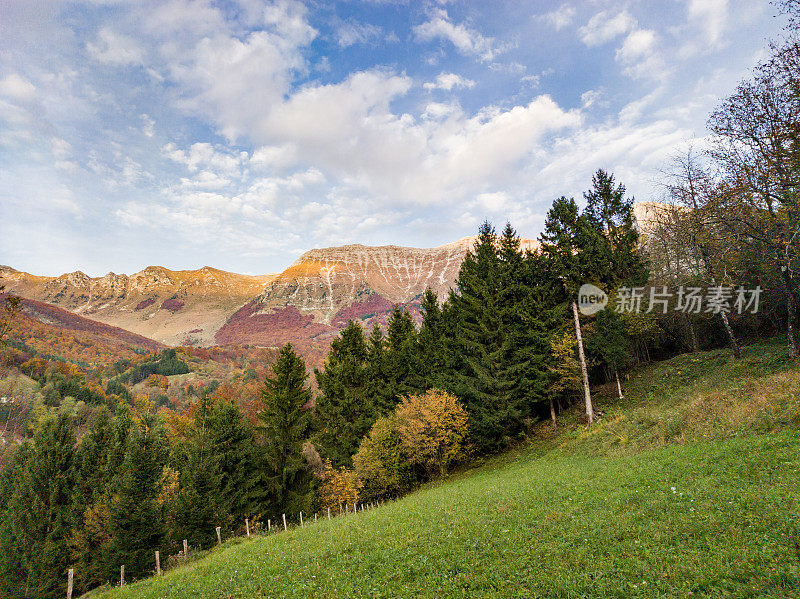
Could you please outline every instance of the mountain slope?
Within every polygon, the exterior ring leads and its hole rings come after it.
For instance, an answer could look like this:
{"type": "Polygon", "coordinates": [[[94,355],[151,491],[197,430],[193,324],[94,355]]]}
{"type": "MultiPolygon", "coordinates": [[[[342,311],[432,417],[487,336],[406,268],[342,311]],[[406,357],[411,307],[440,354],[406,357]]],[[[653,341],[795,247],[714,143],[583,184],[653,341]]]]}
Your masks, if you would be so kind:
{"type": "Polygon", "coordinates": [[[777,343],[745,347],[743,361],[730,362],[723,350],[686,355],[634,372],[624,402],[608,399],[602,406],[607,415],[590,429],[568,416],[555,431],[545,422],[527,446],[376,509],[314,523],[249,539],[234,538],[195,561],[134,585],[91,593],[104,598],[319,597],[749,597],[782,598],[796,596],[800,587],[800,557],[794,543],[800,511],[800,461],[797,450],[800,434],[792,421],[800,415],[800,373],[782,357],[786,352],[777,343]],[[706,420],[691,419],[701,402],[706,420]],[[742,423],[740,401],[746,404],[749,417],[742,423]]]}
{"type": "MultiPolygon", "coordinates": [[[[108,363],[125,358],[135,357],[138,353],[155,351],[165,348],[163,344],[123,329],[92,320],[43,302],[22,298],[19,313],[14,315],[9,339],[13,342],[22,343],[41,354],[55,356],[82,362],[108,363]]],[[[1,302],[6,294],[0,294],[1,302]]]]}
{"type": "Polygon", "coordinates": [[[20,296],[45,302],[104,323],[126,329],[170,345],[193,343],[199,345],[211,345],[216,332],[233,312],[258,294],[271,279],[272,275],[250,276],[231,273],[208,267],[196,270],[174,271],[159,266],[151,266],[131,276],[109,273],[102,277],[92,278],[80,271],[65,274],[58,277],[40,277],[2,266],[0,270],[0,282],[6,286],[6,290],[20,296]]]}

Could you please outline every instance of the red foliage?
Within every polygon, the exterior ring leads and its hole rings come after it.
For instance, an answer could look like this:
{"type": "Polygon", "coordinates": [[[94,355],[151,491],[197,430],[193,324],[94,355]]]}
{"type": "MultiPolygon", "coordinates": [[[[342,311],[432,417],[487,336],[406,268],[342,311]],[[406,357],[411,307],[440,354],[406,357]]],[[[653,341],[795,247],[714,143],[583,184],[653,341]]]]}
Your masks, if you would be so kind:
{"type": "Polygon", "coordinates": [[[135,310],[138,311],[146,308],[155,303],[155,298],[148,298],[136,304],[135,310]]]}
{"type": "Polygon", "coordinates": [[[373,293],[364,301],[357,301],[339,310],[332,320],[332,324],[337,327],[343,328],[348,324],[349,320],[361,321],[362,320],[372,320],[379,314],[390,313],[393,308],[393,304],[377,293],[373,293]]]}
{"type": "Polygon", "coordinates": [[[161,305],[161,309],[165,309],[170,311],[174,313],[180,310],[184,307],[185,303],[175,298],[171,298],[164,301],[161,305]]]}

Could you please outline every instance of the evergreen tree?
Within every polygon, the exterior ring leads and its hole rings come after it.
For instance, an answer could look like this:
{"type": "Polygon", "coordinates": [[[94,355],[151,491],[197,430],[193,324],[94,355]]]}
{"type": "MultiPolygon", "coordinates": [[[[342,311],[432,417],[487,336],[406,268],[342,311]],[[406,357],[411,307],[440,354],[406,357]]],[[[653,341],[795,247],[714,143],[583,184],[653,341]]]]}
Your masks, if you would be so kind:
{"type": "Polygon", "coordinates": [[[201,395],[188,442],[184,448],[186,461],[181,465],[179,492],[172,506],[172,520],[175,525],[173,542],[179,545],[184,538],[192,547],[199,548],[212,546],[216,539],[215,528],[223,523],[226,513],[222,505],[220,463],[221,457],[212,443],[212,401],[208,394],[201,395]]]}
{"type": "Polygon", "coordinates": [[[442,385],[442,376],[445,370],[446,358],[444,341],[445,327],[445,319],[442,308],[439,304],[437,295],[428,287],[422,297],[421,306],[423,320],[417,337],[418,341],[415,365],[414,369],[419,381],[416,385],[417,391],[422,392],[442,385]]]}
{"type": "Polygon", "coordinates": [[[386,345],[384,360],[384,385],[375,399],[376,407],[380,415],[385,415],[391,413],[400,401],[400,397],[418,390],[417,386],[423,384],[414,371],[414,365],[416,361],[416,351],[417,333],[415,324],[409,312],[395,304],[387,326],[386,345]]]}
{"type": "Polygon", "coordinates": [[[149,416],[132,425],[127,440],[124,458],[116,484],[117,494],[110,506],[110,530],[112,538],[107,564],[107,573],[110,579],[118,578],[119,566],[125,564],[128,575],[133,579],[148,576],[154,569],[153,554],[154,550],[163,550],[164,532],[163,515],[158,502],[161,476],[167,455],[167,443],[164,429],[154,416],[149,416]]]}
{"type": "Polygon", "coordinates": [[[221,400],[212,409],[208,422],[208,429],[210,452],[217,457],[217,468],[219,476],[219,489],[220,513],[227,516],[229,524],[240,522],[246,517],[258,513],[258,490],[256,486],[258,478],[256,472],[258,466],[250,423],[244,419],[239,409],[232,402],[221,400]]]}
{"type": "Polygon", "coordinates": [[[451,342],[455,368],[444,386],[463,401],[470,415],[469,428],[472,442],[482,451],[493,451],[519,432],[523,415],[513,401],[512,392],[514,385],[505,361],[507,350],[503,334],[503,313],[501,294],[501,268],[494,229],[487,221],[482,225],[474,248],[466,254],[456,281],[457,291],[452,293],[449,300],[454,311],[455,334],[451,342]]]}
{"type": "Polygon", "coordinates": [[[588,342],[589,351],[600,358],[603,363],[614,376],[616,380],[619,398],[623,397],[619,375],[619,371],[627,367],[631,359],[628,342],[626,336],[625,327],[620,314],[612,310],[603,310],[596,315],[594,331],[588,342]]]}
{"type": "Polygon", "coordinates": [[[586,415],[590,424],[594,421],[594,412],[589,385],[588,375],[577,303],[578,290],[583,283],[600,282],[597,278],[598,264],[601,271],[607,271],[602,266],[604,258],[608,265],[608,257],[603,255],[602,246],[598,241],[598,232],[592,226],[586,215],[580,215],[575,200],[562,197],[554,202],[546,218],[545,229],[540,238],[542,254],[548,262],[548,269],[560,283],[571,308],[575,330],[583,380],[586,415]]]}
{"type": "Polygon", "coordinates": [[[74,463],[74,451],[75,439],[70,418],[63,415],[43,421],[34,438],[32,446],[20,449],[11,470],[13,483],[3,489],[11,491],[0,524],[0,587],[6,596],[61,597],[66,593],[66,572],[70,562],[69,541],[74,520],[72,493],[75,478],[74,463]]]}
{"type": "Polygon", "coordinates": [[[367,369],[368,349],[361,324],[351,321],[348,325],[331,344],[331,349],[322,371],[316,370],[315,374],[320,392],[317,398],[315,414],[316,438],[323,456],[331,460],[337,466],[349,465],[361,439],[375,420],[373,404],[367,389],[367,369]]]}
{"type": "Polygon", "coordinates": [[[286,344],[280,351],[277,361],[272,367],[273,375],[267,377],[262,394],[265,409],[259,414],[260,428],[264,441],[262,448],[266,472],[266,481],[273,496],[273,507],[276,513],[295,514],[313,509],[313,494],[311,486],[311,475],[307,468],[301,453],[303,444],[308,437],[310,426],[310,418],[305,407],[312,395],[305,385],[307,377],[303,361],[294,351],[290,344],[286,344]]]}

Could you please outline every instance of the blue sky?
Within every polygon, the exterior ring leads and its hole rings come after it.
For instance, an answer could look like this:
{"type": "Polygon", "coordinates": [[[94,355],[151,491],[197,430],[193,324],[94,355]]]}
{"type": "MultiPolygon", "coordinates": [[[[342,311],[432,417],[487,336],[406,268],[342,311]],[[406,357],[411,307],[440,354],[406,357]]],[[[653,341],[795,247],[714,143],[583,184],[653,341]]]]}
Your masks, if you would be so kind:
{"type": "Polygon", "coordinates": [[[523,236],[538,236],[551,201],[560,195],[580,197],[598,167],[613,171],[638,200],[659,199],[659,170],[690,140],[702,146],[707,116],[764,55],[768,39],[777,37],[783,24],[768,1],[722,0],[531,2],[227,1],[0,1],[0,262],[31,273],[52,275],[79,269],[89,274],[132,273],[152,263],[178,269],[205,266],[255,274],[282,270],[306,249],[350,243],[434,246],[472,234],[486,217],[500,226],[509,219],[523,236]]]}

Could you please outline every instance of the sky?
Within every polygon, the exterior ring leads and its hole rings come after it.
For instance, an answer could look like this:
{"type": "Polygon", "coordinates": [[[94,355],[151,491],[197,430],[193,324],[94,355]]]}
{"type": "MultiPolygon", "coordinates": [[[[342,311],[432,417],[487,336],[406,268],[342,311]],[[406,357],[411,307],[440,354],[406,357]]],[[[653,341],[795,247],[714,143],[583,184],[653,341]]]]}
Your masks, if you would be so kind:
{"type": "Polygon", "coordinates": [[[703,145],[709,113],[766,54],[767,41],[778,37],[783,23],[767,0],[703,0],[546,2],[542,1],[249,1],[0,0],[0,263],[43,276],[79,270],[96,277],[112,271],[131,274],[153,263],[177,270],[210,266],[251,275],[281,271],[307,249],[352,243],[432,247],[474,234],[486,218],[500,229],[507,220],[526,238],[540,234],[549,205],[560,195],[581,199],[598,167],[611,171],[637,200],[658,200],[660,173],[688,143],[703,145]]]}

